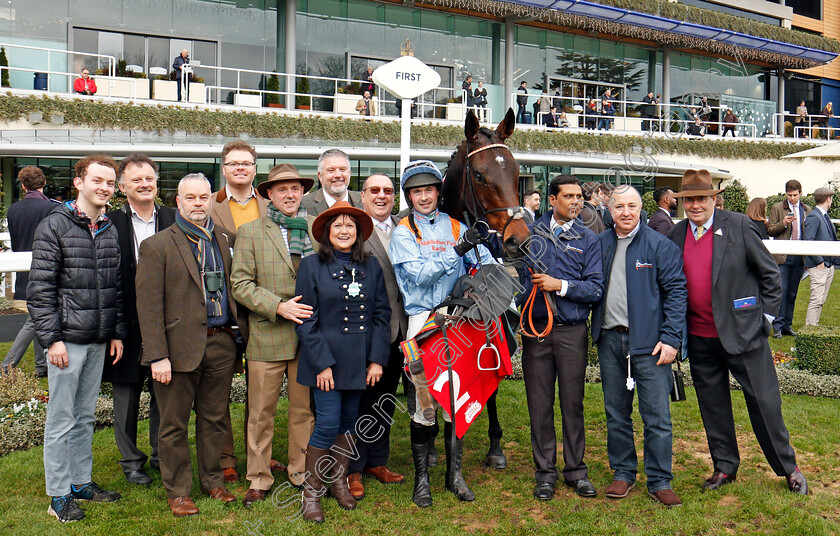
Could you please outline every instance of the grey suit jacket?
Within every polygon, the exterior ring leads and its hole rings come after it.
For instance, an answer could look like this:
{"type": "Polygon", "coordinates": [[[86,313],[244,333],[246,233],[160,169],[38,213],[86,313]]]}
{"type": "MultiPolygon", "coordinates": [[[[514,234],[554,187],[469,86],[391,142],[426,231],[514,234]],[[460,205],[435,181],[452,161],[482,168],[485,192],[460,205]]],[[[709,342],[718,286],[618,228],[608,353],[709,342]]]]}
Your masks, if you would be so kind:
{"type": "MultiPolygon", "coordinates": [[[[392,314],[390,323],[391,329],[391,343],[403,339],[406,332],[408,322],[402,295],[399,289],[394,270],[385,247],[375,229],[371,236],[365,243],[365,250],[376,258],[381,266],[392,314]]],[[[392,231],[399,224],[399,220],[395,215],[391,215],[392,231]]]]}
{"type": "MultiPolygon", "coordinates": [[[[782,297],[780,272],[777,264],[762,242],[758,232],[749,218],[742,214],[716,209],[713,222],[712,297],[712,306],[715,325],[721,344],[729,354],[741,354],[757,348],[770,336],[771,326],[763,314],[777,316],[782,297]],[[746,307],[735,308],[734,303],[736,299],[755,297],[757,304],[746,307]]],[[[689,222],[686,218],[677,224],[668,235],[683,251],[689,222]]],[[[693,259],[684,259],[684,263],[690,263],[693,259]]]]}
{"type": "MultiPolygon", "coordinates": [[[[301,206],[306,210],[308,215],[316,216],[325,211],[329,208],[325,198],[325,194],[323,188],[307,193],[302,199],[301,206]]],[[[362,208],[361,192],[349,191],[349,203],[355,207],[362,208]]]]}

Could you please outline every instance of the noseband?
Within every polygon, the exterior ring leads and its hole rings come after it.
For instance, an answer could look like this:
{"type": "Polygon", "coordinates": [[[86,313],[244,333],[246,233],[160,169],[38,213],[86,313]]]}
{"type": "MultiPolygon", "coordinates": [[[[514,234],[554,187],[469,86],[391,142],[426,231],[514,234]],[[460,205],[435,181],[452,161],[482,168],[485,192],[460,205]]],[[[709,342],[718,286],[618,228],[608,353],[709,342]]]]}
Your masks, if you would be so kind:
{"type": "Polygon", "coordinates": [[[502,212],[506,212],[508,216],[500,234],[503,240],[508,227],[513,221],[524,218],[524,210],[521,206],[486,209],[480,204],[473,180],[472,169],[471,171],[470,161],[473,156],[481,152],[492,149],[499,149],[503,148],[509,152],[511,150],[503,143],[493,143],[475,149],[467,154],[465,161],[465,171],[468,178],[468,192],[465,200],[468,209],[476,220],[482,221],[486,224],[485,218],[487,214],[502,212]]]}

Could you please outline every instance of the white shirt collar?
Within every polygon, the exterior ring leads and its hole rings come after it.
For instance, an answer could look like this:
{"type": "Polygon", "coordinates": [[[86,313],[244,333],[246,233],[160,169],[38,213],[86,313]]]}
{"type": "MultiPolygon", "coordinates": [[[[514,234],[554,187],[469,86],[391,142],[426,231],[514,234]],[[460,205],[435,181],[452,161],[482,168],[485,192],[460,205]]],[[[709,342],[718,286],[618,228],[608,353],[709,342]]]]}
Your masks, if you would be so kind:
{"type": "Polygon", "coordinates": [[[384,224],[387,228],[390,233],[391,229],[391,228],[393,224],[392,219],[389,215],[386,219],[381,221],[371,216],[371,218],[375,226],[379,226],[384,224]]]}
{"type": "Polygon", "coordinates": [[[550,229],[553,233],[558,227],[561,228],[562,232],[567,232],[573,226],[574,220],[570,220],[561,225],[553,216],[550,219],[550,229]]]}
{"type": "Polygon", "coordinates": [[[154,205],[152,216],[148,222],[144,219],[139,214],[130,203],[127,203],[129,207],[132,217],[136,216],[138,218],[148,224],[154,222],[156,217],[157,211],[157,207],[158,206],[154,205]]]}
{"type": "MultiPolygon", "coordinates": [[[[337,200],[325,191],[324,194],[325,200],[327,203],[329,209],[339,200],[337,200]]],[[[339,201],[344,201],[349,202],[349,190],[345,190],[345,196],[339,201]]]]}
{"type": "Polygon", "coordinates": [[[626,236],[623,237],[618,235],[616,231],[617,240],[621,240],[626,239],[631,239],[636,236],[636,235],[639,231],[641,226],[641,219],[637,224],[635,228],[626,236]]]}
{"type": "Polygon", "coordinates": [[[232,199],[241,204],[247,204],[251,198],[256,198],[256,191],[252,185],[251,190],[249,196],[243,201],[235,198],[231,192],[227,184],[225,186],[225,192],[227,201],[230,201],[232,199]]]}

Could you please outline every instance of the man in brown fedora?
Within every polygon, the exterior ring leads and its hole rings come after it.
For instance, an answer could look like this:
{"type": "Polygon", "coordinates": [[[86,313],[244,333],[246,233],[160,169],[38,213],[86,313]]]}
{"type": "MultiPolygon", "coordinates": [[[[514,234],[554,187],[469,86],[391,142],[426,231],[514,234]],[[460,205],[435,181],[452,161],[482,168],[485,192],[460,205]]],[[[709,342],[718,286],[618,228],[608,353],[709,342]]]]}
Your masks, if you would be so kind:
{"type": "Polygon", "coordinates": [[[248,364],[247,477],[251,485],[244,499],[245,508],[264,499],[274,480],[270,469],[276,407],[284,377],[288,384],[288,474],[294,485],[303,483],[306,443],[314,427],[309,388],[297,382],[299,340],[295,333],[295,326],[311,316],[312,308],[295,295],[296,276],[301,259],[313,253],[318,243],[311,236],[312,218],[300,207],[302,196],[315,184],[313,179],[301,177],[295,167],[289,164],[279,164],[270,171],[267,180],[258,186],[259,195],[270,200],[265,216],[239,227],[231,277],[232,292],[235,299],[249,310],[249,337],[246,353],[248,364]]]}
{"type": "Polygon", "coordinates": [[[673,194],[682,200],[687,218],[676,225],[668,235],[682,250],[688,295],[687,320],[690,367],[715,473],[702,484],[704,491],[717,489],[735,479],[740,462],[729,385],[729,372],[733,375],[742,388],[754,431],[767,460],[778,476],[786,476],[789,490],[807,495],[807,481],[799,470],[782,414],[778,380],[768,344],[772,319],[777,314],[781,297],[781,284],[778,266],[763,244],[757,230],[745,215],[715,208],[715,196],[723,190],[714,188],[708,170],[689,170],[683,175],[681,192],[673,194]]]}

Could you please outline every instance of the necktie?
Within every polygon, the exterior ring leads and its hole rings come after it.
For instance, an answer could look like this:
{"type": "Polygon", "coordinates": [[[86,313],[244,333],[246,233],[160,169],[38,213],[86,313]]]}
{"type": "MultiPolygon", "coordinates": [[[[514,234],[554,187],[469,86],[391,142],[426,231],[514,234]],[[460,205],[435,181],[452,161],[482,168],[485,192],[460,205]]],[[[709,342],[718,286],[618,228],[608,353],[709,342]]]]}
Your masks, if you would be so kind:
{"type": "Polygon", "coordinates": [[[792,227],[791,240],[799,240],[799,225],[798,212],[798,208],[792,210],[796,216],[792,223],[792,227]]]}
{"type": "Polygon", "coordinates": [[[695,239],[697,240],[701,239],[704,234],[705,230],[704,225],[700,225],[696,227],[695,234],[695,239]]]}
{"type": "Polygon", "coordinates": [[[375,225],[385,234],[388,235],[389,227],[386,223],[382,222],[380,222],[375,225]]]}

